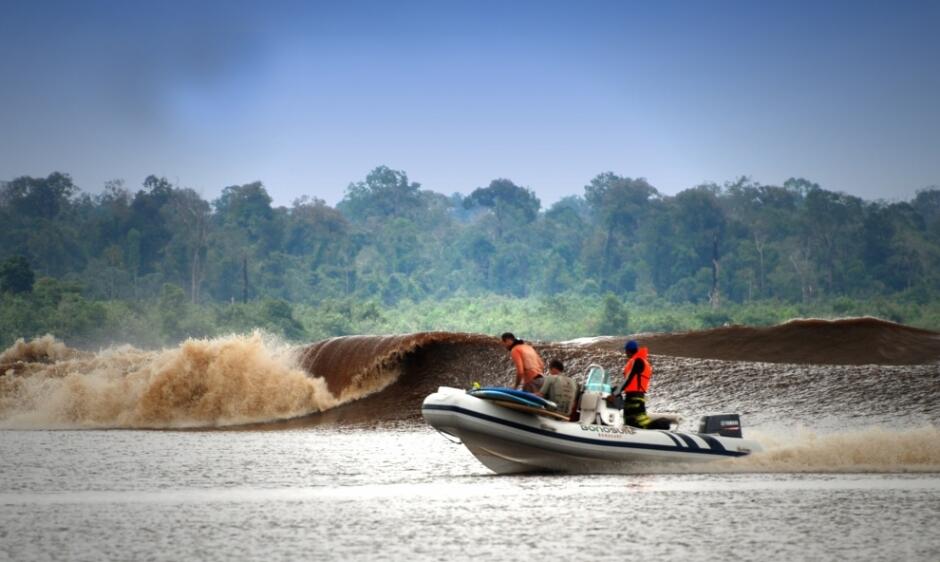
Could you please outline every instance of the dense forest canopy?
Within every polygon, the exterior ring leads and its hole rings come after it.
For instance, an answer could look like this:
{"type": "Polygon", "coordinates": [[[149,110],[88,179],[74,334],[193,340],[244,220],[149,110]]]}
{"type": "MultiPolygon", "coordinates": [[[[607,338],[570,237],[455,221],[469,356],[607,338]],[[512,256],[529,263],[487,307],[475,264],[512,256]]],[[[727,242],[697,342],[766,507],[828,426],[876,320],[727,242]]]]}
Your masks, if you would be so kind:
{"type": "MultiPolygon", "coordinates": [[[[123,301],[130,307],[172,302],[203,306],[261,301],[291,322],[291,305],[330,306],[339,301],[372,303],[379,307],[499,294],[508,298],[613,297],[615,301],[706,306],[712,310],[752,302],[804,303],[888,297],[921,304],[936,301],[940,284],[940,189],[924,189],[907,202],[866,201],[847,194],[828,191],[806,179],[790,179],[782,185],[764,185],[743,177],[723,185],[701,184],[670,197],[643,180],[604,172],[589,181],[580,195],[571,195],[544,209],[534,191],[501,177],[467,194],[444,195],[424,188],[402,171],[381,166],[350,186],[335,209],[316,197],[299,198],[289,207],[275,206],[261,181],[225,187],[217,199],[207,202],[195,191],[151,175],[136,189],[114,180],[94,195],[81,191],[67,174],[55,172],[44,178],[20,177],[0,184],[0,286],[6,315],[26,298],[41,298],[57,308],[65,301],[123,301]]],[[[26,329],[16,320],[6,319],[7,330],[26,329]]],[[[2,340],[23,334],[5,333],[2,340]]]]}

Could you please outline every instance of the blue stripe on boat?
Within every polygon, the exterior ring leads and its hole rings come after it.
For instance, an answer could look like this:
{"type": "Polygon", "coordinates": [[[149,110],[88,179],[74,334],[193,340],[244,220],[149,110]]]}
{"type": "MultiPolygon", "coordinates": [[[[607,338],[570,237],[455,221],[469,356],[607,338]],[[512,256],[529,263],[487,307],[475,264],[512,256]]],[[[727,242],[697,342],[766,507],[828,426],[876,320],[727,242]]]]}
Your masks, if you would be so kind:
{"type": "Polygon", "coordinates": [[[682,433],[676,433],[676,435],[684,441],[688,445],[689,449],[696,450],[700,449],[699,445],[695,441],[692,437],[689,436],[682,433]]]}

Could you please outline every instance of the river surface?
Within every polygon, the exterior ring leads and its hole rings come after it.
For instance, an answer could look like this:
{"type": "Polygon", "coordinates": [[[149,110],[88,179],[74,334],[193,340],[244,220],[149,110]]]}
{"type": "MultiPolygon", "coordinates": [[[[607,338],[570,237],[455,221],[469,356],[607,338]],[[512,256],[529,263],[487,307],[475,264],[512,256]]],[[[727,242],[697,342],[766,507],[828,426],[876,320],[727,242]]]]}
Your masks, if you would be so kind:
{"type": "MultiPolygon", "coordinates": [[[[0,561],[203,560],[563,560],[725,561],[730,560],[940,560],[940,335],[871,319],[792,322],[766,330],[737,328],[648,339],[667,354],[653,356],[650,409],[685,414],[684,429],[694,431],[699,414],[724,411],[741,412],[745,435],[760,442],[766,451],[743,458],[692,466],[626,467],[617,475],[494,476],[465,449],[428,428],[420,418],[421,400],[440,386],[505,385],[513,369],[497,339],[483,335],[436,332],[383,336],[346,336],[294,348],[258,333],[187,342],[162,350],[142,350],[120,345],[95,351],[74,350],[51,336],[16,344],[0,354],[0,561]],[[790,354],[813,341],[815,364],[790,354]]],[[[617,375],[623,367],[622,343],[610,339],[536,345],[545,359],[561,359],[575,378],[596,364],[617,375]]]]}
{"type": "Polygon", "coordinates": [[[465,448],[420,425],[378,429],[316,427],[269,431],[155,431],[151,430],[0,431],[0,560],[443,560],[575,559],[704,560],[940,560],[940,474],[933,472],[818,472],[727,469],[670,474],[495,476],[478,463],[465,448]]]}

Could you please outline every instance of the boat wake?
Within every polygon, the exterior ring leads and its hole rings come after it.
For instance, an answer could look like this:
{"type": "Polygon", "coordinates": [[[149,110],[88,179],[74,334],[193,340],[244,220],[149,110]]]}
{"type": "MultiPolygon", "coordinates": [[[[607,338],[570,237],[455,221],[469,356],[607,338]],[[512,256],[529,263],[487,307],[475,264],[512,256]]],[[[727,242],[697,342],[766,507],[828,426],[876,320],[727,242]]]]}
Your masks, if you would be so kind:
{"type": "Polygon", "coordinates": [[[809,473],[816,474],[907,474],[940,473],[940,427],[930,425],[908,429],[889,429],[878,427],[822,433],[807,429],[745,430],[746,436],[762,444],[766,450],[740,458],[721,460],[710,463],[656,463],[622,465],[616,472],[623,474],[752,474],[758,473],[775,474],[809,473]]]}
{"type": "Polygon", "coordinates": [[[720,463],[719,470],[752,473],[756,472],[821,473],[940,472],[940,428],[932,425],[908,429],[889,429],[877,427],[828,433],[820,433],[806,429],[764,430],[751,432],[750,436],[761,442],[767,448],[764,452],[740,459],[732,463],[720,463]]]}

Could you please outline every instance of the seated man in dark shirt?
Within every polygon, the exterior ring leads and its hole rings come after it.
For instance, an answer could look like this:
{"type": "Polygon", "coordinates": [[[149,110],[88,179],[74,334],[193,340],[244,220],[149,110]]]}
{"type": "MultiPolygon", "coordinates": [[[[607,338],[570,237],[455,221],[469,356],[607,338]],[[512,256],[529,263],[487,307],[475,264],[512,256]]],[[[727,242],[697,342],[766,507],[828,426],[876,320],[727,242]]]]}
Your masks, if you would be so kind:
{"type": "Polygon", "coordinates": [[[549,374],[543,377],[543,381],[538,393],[542,397],[557,404],[556,411],[570,418],[574,411],[577,402],[578,392],[577,382],[564,374],[564,365],[559,359],[553,359],[549,364],[549,374]]]}

